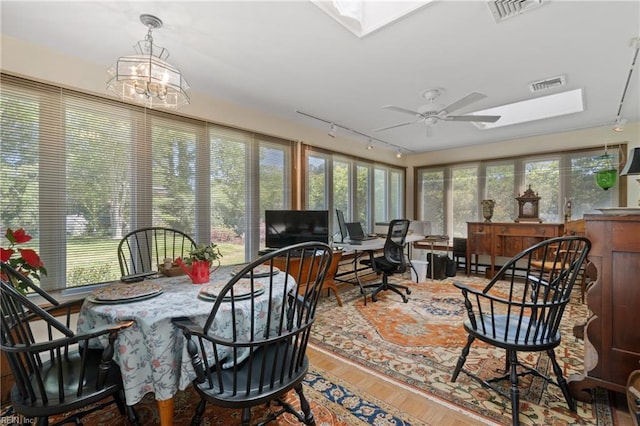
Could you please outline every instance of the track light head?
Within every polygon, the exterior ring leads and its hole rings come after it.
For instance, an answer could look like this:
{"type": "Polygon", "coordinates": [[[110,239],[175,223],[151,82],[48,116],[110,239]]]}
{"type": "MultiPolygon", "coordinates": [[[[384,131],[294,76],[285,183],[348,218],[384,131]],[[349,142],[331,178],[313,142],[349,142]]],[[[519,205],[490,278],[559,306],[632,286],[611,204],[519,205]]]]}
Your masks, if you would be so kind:
{"type": "Polygon", "coordinates": [[[400,149],[398,149],[396,155],[397,158],[401,158],[402,157],[402,153],[400,149]]]}
{"type": "Polygon", "coordinates": [[[614,126],[613,126],[612,130],[616,132],[622,132],[624,131],[624,127],[627,121],[626,119],[620,119],[618,118],[615,122],[614,126]]]}
{"type": "Polygon", "coordinates": [[[336,129],[337,131],[335,124],[331,123],[331,126],[329,131],[328,134],[330,137],[335,138],[336,134],[336,129]]]}

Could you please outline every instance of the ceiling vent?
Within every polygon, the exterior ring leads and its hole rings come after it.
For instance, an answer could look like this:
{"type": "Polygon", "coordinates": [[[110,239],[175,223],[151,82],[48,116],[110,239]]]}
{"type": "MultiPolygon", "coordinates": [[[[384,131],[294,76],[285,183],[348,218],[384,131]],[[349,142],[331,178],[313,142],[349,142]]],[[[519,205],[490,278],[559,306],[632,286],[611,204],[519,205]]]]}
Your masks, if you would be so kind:
{"type": "Polygon", "coordinates": [[[529,86],[530,91],[533,93],[550,89],[563,86],[566,84],[566,79],[564,75],[560,76],[537,81],[530,83],[529,86]]]}
{"type": "Polygon", "coordinates": [[[524,12],[540,6],[543,4],[543,0],[495,0],[487,2],[496,22],[500,22],[506,19],[519,15],[524,12]]]}

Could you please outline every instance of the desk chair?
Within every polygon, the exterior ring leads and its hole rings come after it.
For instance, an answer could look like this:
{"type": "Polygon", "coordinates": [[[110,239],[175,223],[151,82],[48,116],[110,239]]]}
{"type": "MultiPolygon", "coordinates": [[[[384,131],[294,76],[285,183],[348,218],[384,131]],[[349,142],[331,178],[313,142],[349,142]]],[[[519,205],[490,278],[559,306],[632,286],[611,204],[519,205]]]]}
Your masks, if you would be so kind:
{"type": "Polygon", "coordinates": [[[372,301],[376,302],[378,293],[384,290],[390,290],[400,295],[406,304],[409,300],[400,290],[404,290],[407,294],[411,294],[410,288],[402,285],[394,284],[388,282],[388,277],[394,274],[406,272],[408,264],[404,252],[405,241],[409,226],[410,221],[405,219],[397,219],[390,222],[382,256],[375,257],[372,251],[369,255],[371,258],[360,261],[362,264],[369,265],[378,275],[382,274],[382,282],[377,284],[364,285],[363,288],[367,288],[376,287],[371,295],[372,301]]]}
{"type": "Polygon", "coordinates": [[[37,425],[47,425],[49,417],[61,415],[66,416],[59,424],[73,422],[80,424],[80,420],[84,415],[104,408],[112,402],[116,403],[121,413],[126,414],[132,424],[137,424],[137,416],[132,407],[125,405],[123,385],[119,368],[112,360],[115,342],[119,332],[132,325],[134,321],[126,321],[83,334],[76,334],[70,327],[70,316],[72,312],[69,305],[60,303],[43,291],[37,292],[53,305],[45,309],[35,304],[16,289],[17,282],[25,279],[27,288],[36,289],[32,282],[9,266],[3,263],[0,283],[1,329],[0,347],[7,360],[15,383],[11,390],[12,409],[19,415],[33,419],[37,425]],[[105,349],[88,349],[90,339],[103,339],[106,344],[105,349]],[[47,330],[41,338],[38,332],[39,326],[47,330]],[[112,401],[103,401],[111,397],[112,401]]]}
{"type": "Polygon", "coordinates": [[[483,290],[477,290],[460,283],[454,283],[462,292],[468,317],[462,325],[468,334],[467,342],[461,353],[451,379],[454,383],[461,371],[478,382],[511,400],[512,422],[514,426],[519,425],[519,400],[518,377],[528,374],[533,374],[560,387],[570,409],[575,412],[576,406],[555,356],[554,350],[561,342],[560,325],[565,308],[571,298],[571,291],[591,246],[590,241],[583,237],[571,236],[548,239],[528,248],[508,261],[498,272],[483,290]],[[472,344],[476,338],[489,345],[504,349],[506,353],[506,371],[504,375],[490,379],[463,369],[472,344]],[[546,352],[558,381],[546,376],[534,368],[520,363],[517,356],[519,352],[546,352]],[[509,394],[492,384],[503,379],[510,379],[509,394]],[[542,259],[547,268],[532,267],[532,260],[542,259]],[[526,264],[524,279],[520,274],[518,262],[526,264]]]}
{"type": "Polygon", "coordinates": [[[119,243],[117,250],[119,264],[122,276],[158,271],[158,265],[163,263],[165,258],[173,259],[187,256],[191,250],[195,248],[196,244],[192,237],[181,231],[169,228],[159,227],[149,227],[135,230],[124,236],[119,243]]]}

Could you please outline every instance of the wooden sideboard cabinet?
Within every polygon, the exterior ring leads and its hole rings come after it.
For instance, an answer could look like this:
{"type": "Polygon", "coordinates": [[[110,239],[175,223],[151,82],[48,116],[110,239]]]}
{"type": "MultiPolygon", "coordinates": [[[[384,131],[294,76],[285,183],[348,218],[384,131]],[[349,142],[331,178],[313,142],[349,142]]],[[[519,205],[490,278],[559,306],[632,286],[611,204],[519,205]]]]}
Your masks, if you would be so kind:
{"type": "Polygon", "coordinates": [[[592,247],[588,257],[597,269],[597,278],[587,291],[586,298],[590,313],[584,332],[585,353],[583,374],[571,376],[569,380],[569,389],[575,398],[582,401],[591,401],[590,388],[600,387],[624,393],[630,374],[637,369],[640,361],[640,215],[615,216],[603,215],[585,215],[586,235],[592,242],[592,247]]]}
{"type": "Polygon", "coordinates": [[[492,278],[496,270],[496,257],[512,257],[527,248],[543,240],[563,235],[564,231],[564,225],[560,223],[494,222],[467,222],[468,227],[467,236],[467,254],[466,259],[467,275],[470,274],[471,259],[474,254],[477,263],[478,255],[488,255],[491,259],[487,275],[492,278]]]}

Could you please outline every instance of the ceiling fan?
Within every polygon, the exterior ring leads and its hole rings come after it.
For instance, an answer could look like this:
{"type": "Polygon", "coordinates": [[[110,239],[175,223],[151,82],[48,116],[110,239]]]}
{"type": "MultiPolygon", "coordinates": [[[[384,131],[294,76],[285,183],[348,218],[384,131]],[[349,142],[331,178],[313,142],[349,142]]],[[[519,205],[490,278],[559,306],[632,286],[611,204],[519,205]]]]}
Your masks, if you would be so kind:
{"type": "Polygon", "coordinates": [[[443,93],[440,89],[429,89],[422,92],[422,96],[427,99],[429,103],[420,107],[417,111],[391,105],[382,106],[382,108],[388,109],[415,116],[413,120],[373,130],[376,132],[422,122],[429,126],[434,126],[439,120],[446,121],[485,122],[495,122],[501,117],[497,115],[449,115],[452,113],[486,97],[486,95],[477,92],[473,92],[466,96],[444,107],[433,102],[443,93]]]}

